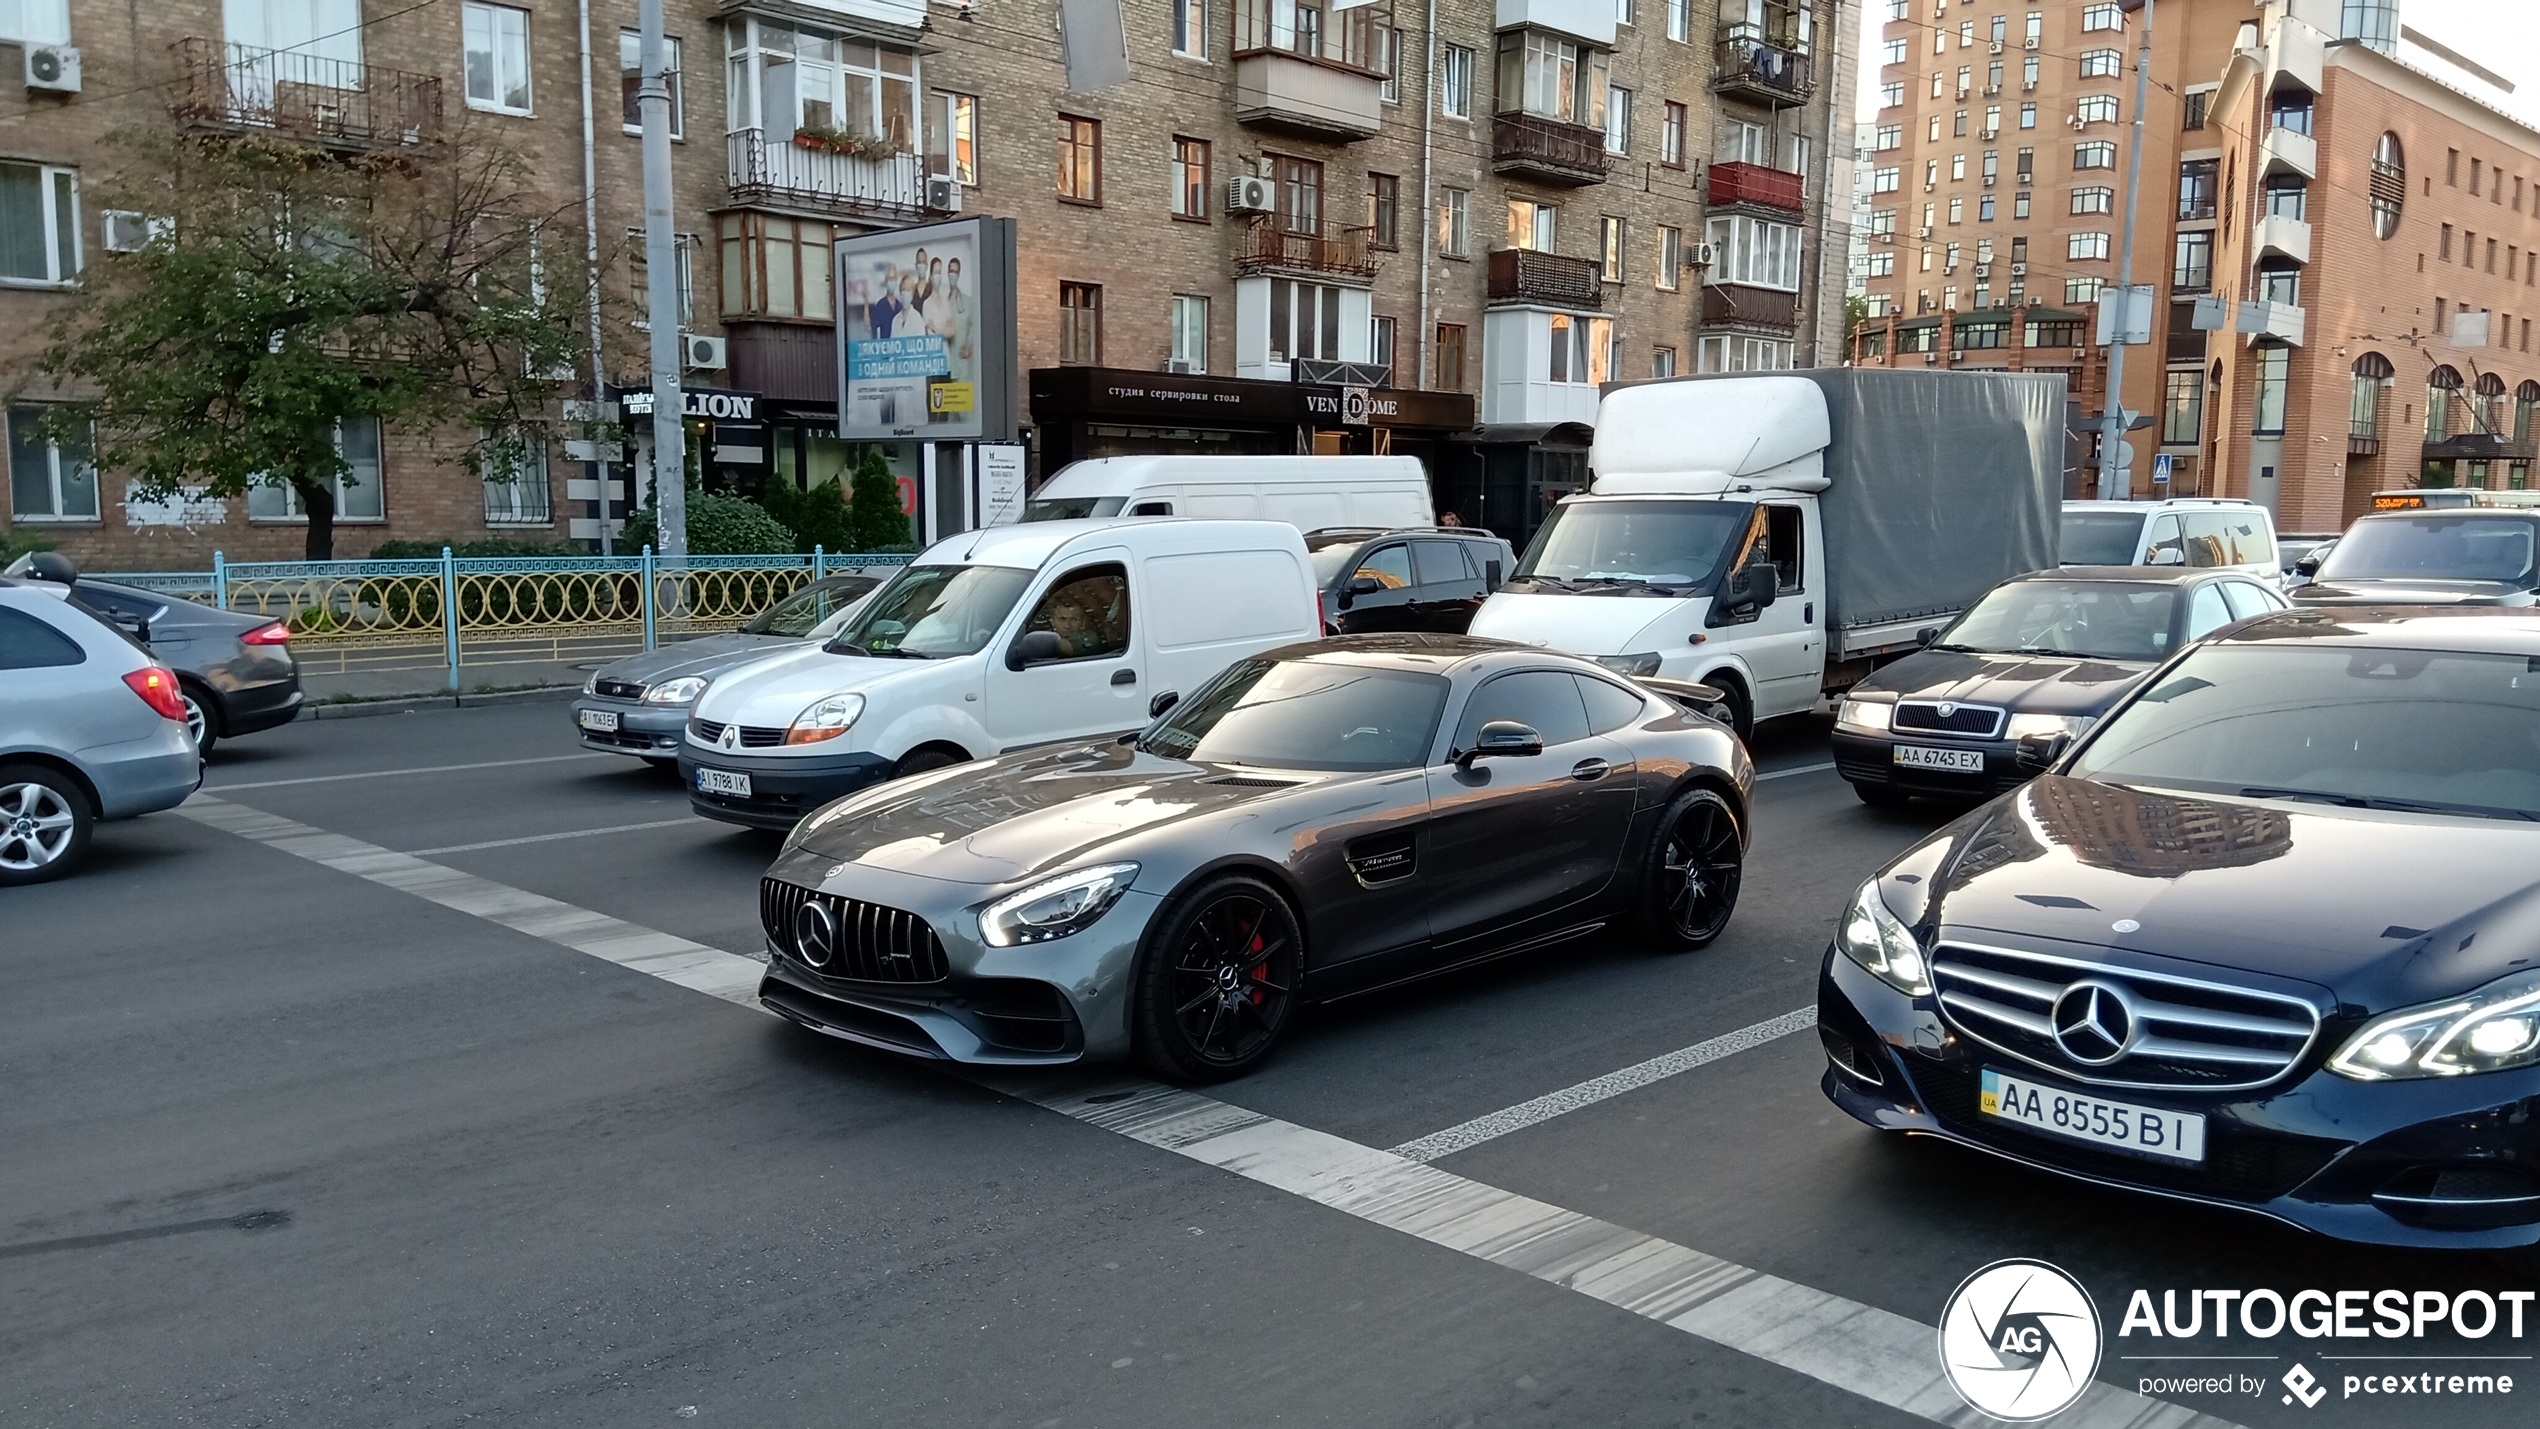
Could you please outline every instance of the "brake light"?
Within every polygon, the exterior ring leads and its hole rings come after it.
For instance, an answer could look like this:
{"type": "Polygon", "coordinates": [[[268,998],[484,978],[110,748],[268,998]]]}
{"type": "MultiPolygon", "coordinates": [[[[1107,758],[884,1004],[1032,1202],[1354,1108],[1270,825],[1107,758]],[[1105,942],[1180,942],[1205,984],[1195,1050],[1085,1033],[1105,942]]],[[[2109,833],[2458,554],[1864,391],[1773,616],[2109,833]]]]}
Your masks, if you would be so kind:
{"type": "Polygon", "coordinates": [[[241,642],[248,645],[275,646],[285,645],[291,637],[291,631],[285,623],[277,621],[253,629],[240,636],[241,642]]]}
{"type": "Polygon", "coordinates": [[[125,683],[156,712],[164,717],[183,723],[187,717],[173,672],[162,666],[153,665],[125,673],[122,677],[125,683]]]}

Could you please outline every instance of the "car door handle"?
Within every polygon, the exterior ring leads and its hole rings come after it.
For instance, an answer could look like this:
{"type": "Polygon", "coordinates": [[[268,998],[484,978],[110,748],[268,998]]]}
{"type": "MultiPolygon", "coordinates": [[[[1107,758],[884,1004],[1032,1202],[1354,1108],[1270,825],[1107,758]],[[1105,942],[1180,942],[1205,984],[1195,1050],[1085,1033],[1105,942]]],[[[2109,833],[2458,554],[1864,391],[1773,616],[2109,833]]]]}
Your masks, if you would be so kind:
{"type": "Polygon", "coordinates": [[[1133,685],[1138,681],[1134,669],[1124,668],[1114,672],[1110,679],[1110,683],[1115,686],[1133,685]]]}
{"type": "Polygon", "coordinates": [[[1609,771],[1609,765],[1606,760],[1599,758],[1589,758],[1576,763],[1570,772],[1573,779],[1583,782],[1590,782],[1603,778],[1609,771]]]}

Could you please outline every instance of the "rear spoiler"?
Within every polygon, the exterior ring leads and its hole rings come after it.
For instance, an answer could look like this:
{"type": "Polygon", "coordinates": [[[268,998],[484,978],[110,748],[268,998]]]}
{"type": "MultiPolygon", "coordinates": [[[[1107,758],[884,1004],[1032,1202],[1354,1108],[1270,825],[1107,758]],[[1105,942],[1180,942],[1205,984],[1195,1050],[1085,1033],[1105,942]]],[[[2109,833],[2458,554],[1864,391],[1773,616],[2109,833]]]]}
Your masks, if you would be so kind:
{"type": "Polygon", "coordinates": [[[1687,713],[1710,719],[1721,724],[1733,726],[1733,710],[1726,692],[1716,687],[1696,682],[1655,676],[1638,677],[1634,683],[1669,700],[1687,713]]]}

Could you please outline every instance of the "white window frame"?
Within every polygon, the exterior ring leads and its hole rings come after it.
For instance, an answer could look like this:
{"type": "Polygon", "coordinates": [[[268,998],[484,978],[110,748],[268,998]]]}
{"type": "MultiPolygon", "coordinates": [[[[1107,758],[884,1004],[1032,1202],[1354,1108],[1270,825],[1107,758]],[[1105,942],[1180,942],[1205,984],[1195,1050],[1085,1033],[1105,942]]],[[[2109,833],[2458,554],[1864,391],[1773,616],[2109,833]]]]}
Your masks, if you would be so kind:
{"type": "Polygon", "coordinates": [[[1395,317],[1383,314],[1370,314],[1369,363],[1391,369],[1395,365],[1397,330],[1395,317]]]}
{"type": "MultiPolygon", "coordinates": [[[[352,491],[370,498],[378,509],[359,513],[350,513],[344,474],[339,473],[332,481],[336,509],[333,524],[380,524],[386,520],[384,493],[384,432],[377,417],[362,417],[349,420],[369,423],[374,434],[374,449],[378,454],[367,474],[356,470],[352,491]]],[[[275,486],[257,483],[248,488],[248,514],[251,522],[282,523],[305,523],[308,519],[295,487],[287,485],[275,486]]],[[[336,423],[335,442],[339,456],[343,453],[346,421],[336,423]]]]}
{"type": "Polygon", "coordinates": [[[2075,113],[2082,123],[2121,123],[2121,104],[2115,95],[2084,95],[2077,98],[2075,113]]]}
{"type": "Polygon", "coordinates": [[[1621,216],[1605,215],[1600,218],[1600,247],[1598,259],[1600,281],[1610,283],[1622,283],[1625,279],[1627,225],[1621,216]]]}
{"type": "Polygon", "coordinates": [[[2077,141],[2074,150],[2073,167],[2075,171],[2098,170],[2115,170],[2117,147],[2113,141],[2099,140],[2077,141]]]}
{"type": "MultiPolygon", "coordinates": [[[[678,233],[673,236],[680,326],[684,332],[694,324],[694,251],[701,238],[693,233],[678,233]]],[[[637,266],[646,262],[643,229],[628,229],[630,294],[635,310],[631,325],[638,330],[649,331],[649,269],[645,268],[646,288],[637,289],[632,282],[637,266]]]]}
{"type": "Polygon", "coordinates": [[[1656,288],[1663,291],[1677,291],[1681,285],[1682,259],[1682,229],[1676,226],[1662,225],[1658,228],[1658,255],[1654,278],[1656,288]]]}
{"type": "Polygon", "coordinates": [[[1692,0],[1665,0],[1666,10],[1666,36],[1670,41],[1689,42],[1692,0]]]}
{"type": "Polygon", "coordinates": [[[1611,315],[1559,312],[1550,314],[1544,380],[1551,384],[1596,387],[1613,379],[1619,331],[1611,315]]]}
{"type": "Polygon", "coordinates": [[[45,463],[48,507],[40,512],[18,506],[16,460],[19,454],[14,422],[19,413],[42,413],[41,404],[19,403],[0,410],[0,424],[12,428],[6,433],[10,473],[12,522],[23,524],[91,524],[101,520],[100,487],[92,457],[80,452],[66,453],[59,443],[49,439],[43,441],[41,460],[45,463]],[[84,468],[87,480],[87,511],[68,510],[64,482],[66,468],[75,473],[84,468]]]}
{"type": "Polygon", "coordinates": [[[832,123],[851,132],[888,137],[889,95],[896,86],[907,87],[909,134],[904,137],[907,152],[924,154],[927,92],[923,59],[914,48],[753,16],[735,17],[727,27],[727,128],[734,132],[758,128],[770,143],[787,142],[807,122],[804,79],[817,74],[828,95],[830,110],[832,123]],[[767,73],[787,64],[797,69],[791,115],[768,115],[767,73]],[[843,113],[850,75],[868,80],[871,102],[866,114],[851,117],[843,113]],[[855,62],[857,49],[871,52],[877,63],[870,70],[855,62]],[[906,56],[907,73],[892,71],[884,57],[906,56]]]}
{"type": "Polygon", "coordinates": [[[1447,118],[1470,120],[1473,110],[1473,85],[1477,53],[1472,47],[1449,44],[1441,46],[1441,80],[1439,90],[1440,113],[1447,118]]]}
{"type": "Polygon", "coordinates": [[[2079,57],[2079,77],[2084,78],[2121,78],[2123,65],[2123,50],[2109,47],[2084,50],[2079,57]]]}
{"type": "Polygon", "coordinates": [[[2105,278],[2091,275],[2072,275],[2065,279],[2065,302],[2069,306],[2098,301],[2107,286],[2105,278]]]}
{"type": "Polygon", "coordinates": [[[1890,166],[1872,168],[1870,190],[1873,194],[1894,193],[1901,189],[1901,170],[1899,166],[1890,166]]]}
{"type": "Polygon", "coordinates": [[[533,69],[529,36],[530,11],[515,6],[491,3],[487,0],[464,0],[462,15],[462,88],[468,109],[525,117],[534,113],[533,69]],[[491,92],[478,93],[480,55],[484,60],[484,77],[491,92]],[[516,105],[506,96],[516,78],[520,101],[516,105]]]}
{"type": "Polygon", "coordinates": [[[1436,221],[1437,231],[1435,238],[1441,255],[1450,258],[1465,258],[1470,256],[1470,190],[1451,186],[1441,186],[1436,221]]]}
{"type": "Polygon", "coordinates": [[[1209,334],[1210,300],[1206,295],[1176,294],[1171,298],[1171,357],[1176,360],[1196,363],[1196,370],[1203,374],[1209,371],[1209,334]]]}
{"type": "MultiPolygon", "coordinates": [[[[37,205],[33,219],[39,227],[39,241],[45,255],[45,272],[41,275],[0,275],[0,286],[35,287],[60,287],[75,283],[83,266],[78,171],[69,166],[0,162],[0,169],[36,172],[37,205]]],[[[12,213],[0,213],[0,222],[17,222],[23,216],[12,213]]]]}
{"type": "Polygon", "coordinates": [[[1607,154],[1622,155],[1629,153],[1633,91],[1622,86],[1608,85],[1604,132],[1604,146],[1607,154]]]}
{"type": "Polygon", "coordinates": [[[545,441],[533,435],[520,453],[522,460],[506,476],[489,476],[484,480],[485,522],[488,527],[548,527],[554,524],[553,495],[550,483],[549,453],[545,441]]]}
{"type": "Polygon", "coordinates": [[[2109,0],[2109,3],[2096,3],[2085,6],[2082,12],[2081,29],[2083,33],[2110,31],[2122,33],[2125,28],[2123,11],[2120,5],[2109,0]]]}
{"type": "Polygon", "coordinates": [[[933,168],[934,152],[929,150],[929,171],[936,177],[950,177],[966,187],[978,186],[978,97],[970,93],[939,89],[930,91],[930,102],[938,111],[939,129],[928,130],[930,135],[941,135],[945,169],[933,168]],[[962,156],[965,142],[968,146],[967,160],[962,156]]]}
{"type": "Polygon", "coordinates": [[[1715,247],[1715,258],[1704,280],[1709,284],[1732,284],[1797,293],[1803,270],[1804,235],[1801,225],[1777,222],[1741,214],[1711,217],[1707,237],[1715,247]]]}
{"type": "Polygon", "coordinates": [[[1880,125],[1875,128],[1874,152],[1889,152],[1900,150],[1903,146],[1901,125],[1880,125]]]}
{"type": "MultiPolygon", "coordinates": [[[[666,36],[664,53],[665,83],[670,99],[669,113],[671,138],[675,141],[684,141],[684,86],[682,82],[682,42],[678,36],[666,36]]],[[[640,88],[640,30],[622,27],[619,34],[621,130],[626,135],[641,136],[640,112],[635,122],[624,121],[623,105],[628,77],[634,77],[640,88]]]]}
{"type": "Polygon", "coordinates": [[[1208,45],[1208,26],[1207,0],[1172,0],[1173,20],[1172,51],[1178,57],[1206,62],[1208,45]]]}
{"type": "Polygon", "coordinates": [[[1791,370],[1794,366],[1794,341],[1742,334],[1722,334],[1702,336],[1698,343],[1696,372],[1710,372],[1791,370]]]}
{"type": "Polygon", "coordinates": [[[1512,198],[1508,200],[1508,219],[1506,233],[1509,247],[1549,253],[1557,252],[1558,230],[1558,206],[1534,199],[1512,198]]]}
{"type": "Polygon", "coordinates": [[[2105,215],[2112,214],[2115,192],[2112,186],[2100,185],[2084,185],[2073,188],[2068,205],[2068,216],[2105,215]]]}
{"type": "Polygon", "coordinates": [[[14,24],[0,24],[0,42],[24,44],[69,44],[71,35],[68,0],[0,0],[0,19],[14,19],[14,24]]]}
{"type": "Polygon", "coordinates": [[[2068,248],[2067,261],[2108,261],[2113,236],[2105,231],[2075,231],[2067,234],[2068,248]]]}

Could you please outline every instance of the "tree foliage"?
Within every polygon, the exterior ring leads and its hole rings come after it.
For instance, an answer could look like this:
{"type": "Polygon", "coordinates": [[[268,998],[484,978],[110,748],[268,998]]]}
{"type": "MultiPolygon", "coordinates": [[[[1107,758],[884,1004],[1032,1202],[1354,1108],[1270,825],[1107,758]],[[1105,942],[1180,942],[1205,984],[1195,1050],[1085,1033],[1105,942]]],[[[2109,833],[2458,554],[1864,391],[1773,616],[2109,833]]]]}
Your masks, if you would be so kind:
{"type": "Polygon", "coordinates": [[[834,482],[823,481],[806,490],[798,490],[782,477],[771,478],[760,496],[760,504],[794,533],[794,551],[808,553],[816,545],[831,553],[855,549],[851,510],[840,487],[834,482]]]}
{"type": "Polygon", "coordinates": [[[900,549],[910,543],[910,525],[903,508],[899,486],[880,447],[867,446],[853,474],[848,500],[854,551],[875,552],[900,549]]]}
{"type": "Polygon", "coordinates": [[[308,515],[307,556],[331,556],[335,482],[353,477],[338,451],[339,422],[374,417],[417,436],[461,433],[459,462],[476,474],[509,470],[545,432],[537,423],[583,361],[575,298],[583,291],[578,234],[539,238],[552,221],[525,158],[480,133],[390,152],[341,156],[273,136],[118,136],[124,163],[98,181],[92,205],[137,210],[170,222],[141,252],[100,256],[84,277],[85,297],[65,305],[32,376],[87,407],[101,467],[130,475],[154,498],[192,487],[225,498],[258,486],[289,486],[308,515]]]}
{"type": "MultiPolygon", "coordinates": [[[[688,553],[695,555],[750,555],[788,552],[795,548],[794,533],[762,507],[738,495],[710,494],[691,486],[687,495],[688,553]]],[[[657,507],[649,504],[628,520],[614,543],[620,552],[639,551],[646,546],[659,547],[657,507]]]]}

